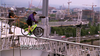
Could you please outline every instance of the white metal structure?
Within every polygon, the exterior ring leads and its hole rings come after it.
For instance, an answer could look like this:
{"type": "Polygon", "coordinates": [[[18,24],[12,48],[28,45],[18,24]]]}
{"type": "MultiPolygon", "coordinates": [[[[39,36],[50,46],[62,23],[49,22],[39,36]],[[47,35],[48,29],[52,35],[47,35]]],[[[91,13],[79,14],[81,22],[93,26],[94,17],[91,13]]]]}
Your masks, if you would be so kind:
{"type": "MultiPolygon", "coordinates": [[[[0,48],[1,51],[6,50],[10,51],[12,49],[8,48],[11,47],[12,44],[15,44],[14,48],[15,50],[19,49],[19,53],[21,51],[23,53],[20,53],[17,55],[20,56],[19,54],[22,54],[20,55],[23,56],[24,53],[23,52],[24,52],[23,49],[26,50],[32,50],[30,49],[37,50],[48,52],[49,53],[47,54],[52,53],[68,56],[87,56],[85,55],[90,54],[90,56],[100,56],[100,46],[96,46],[85,44],[71,42],[59,40],[52,39],[46,38],[37,38],[22,36],[16,36],[16,39],[14,39],[14,43],[11,38],[12,37],[9,37],[1,38],[1,42],[2,42],[0,47],[1,49],[0,48]],[[33,47],[31,46],[34,45],[33,47]],[[28,45],[30,46],[27,46],[28,45]],[[26,46],[26,49],[25,48],[26,46]]],[[[33,53],[35,54],[34,51],[33,53]]],[[[9,56],[9,54],[7,55],[9,56]]]]}

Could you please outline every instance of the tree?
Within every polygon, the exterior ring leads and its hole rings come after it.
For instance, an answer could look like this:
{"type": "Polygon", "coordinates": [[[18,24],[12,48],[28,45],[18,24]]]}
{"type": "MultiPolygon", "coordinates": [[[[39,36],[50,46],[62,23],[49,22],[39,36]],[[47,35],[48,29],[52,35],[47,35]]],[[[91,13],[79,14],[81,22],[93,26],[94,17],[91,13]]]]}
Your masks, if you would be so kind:
{"type": "Polygon", "coordinates": [[[57,15],[53,14],[48,15],[51,17],[55,17],[57,15]]]}
{"type": "Polygon", "coordinates": [[[34,11],[42,11],[42,9],[36,8],[34,8],[34,11]]]}

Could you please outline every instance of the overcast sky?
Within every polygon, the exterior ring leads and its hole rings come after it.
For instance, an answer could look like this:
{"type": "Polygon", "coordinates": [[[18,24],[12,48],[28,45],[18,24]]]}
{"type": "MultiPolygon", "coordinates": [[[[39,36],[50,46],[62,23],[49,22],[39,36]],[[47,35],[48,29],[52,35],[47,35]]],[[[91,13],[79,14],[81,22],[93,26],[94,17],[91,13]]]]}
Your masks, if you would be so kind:
{"type": "MultiPolygon", "coordinates": [[[[28,7],[29,2],[31,2],[31,0],[1,0],[0,2],[3,3],[9,4],[9,6],[13,5],[23,7],[28,7]]],[[[92,5],[92,3],[93,3],[98,6],[100,6],[99,1],[100,3],[100,0],[69,0],[73,2],[69,5],[74,6],[86,6],[82,4],[85,4],[92,5]]],[[[67,8],[68,3],[67,5],[68,0],[49,0],[49,5],[52,6],[58,6],[58,7],[62,5],[66,6],[67,8]]],[[[40,5],[41,3],[42,5],[42,0],[33,0],[32,4],[36,6],[40,5]]]]}

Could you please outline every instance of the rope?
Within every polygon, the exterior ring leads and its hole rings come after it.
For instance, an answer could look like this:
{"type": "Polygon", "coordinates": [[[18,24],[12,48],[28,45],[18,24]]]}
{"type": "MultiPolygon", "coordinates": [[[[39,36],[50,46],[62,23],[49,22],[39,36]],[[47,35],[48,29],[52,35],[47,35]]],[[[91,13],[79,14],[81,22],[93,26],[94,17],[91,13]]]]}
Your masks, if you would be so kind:
{"type": "MultiPolygon", "coordinates": [[[[19,20],[19,17],[16,21],[18,24],[18,28],[20,25],[20,23],[24,23],[22,24],[26,25],[28,24],[24,22],[19,20]]],[[[17,24],[16,25],[17,27],[17,24]]]]}

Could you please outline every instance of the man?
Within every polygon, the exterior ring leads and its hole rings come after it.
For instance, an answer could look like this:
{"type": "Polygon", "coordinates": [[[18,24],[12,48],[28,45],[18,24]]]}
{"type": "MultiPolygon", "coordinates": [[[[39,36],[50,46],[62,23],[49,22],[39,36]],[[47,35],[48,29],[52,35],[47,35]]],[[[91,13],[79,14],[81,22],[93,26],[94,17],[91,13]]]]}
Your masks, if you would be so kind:
{"type": "Polygon", "coordinates": [[[27,20],[28,28],[28,34],[31,35],[30,27],[32,26],[32,21],[36,23],[39,23],[35,20],[34,16],[38,13],[34,12],[31,14],[30,14],[27,20]]]}
{"type": "Polygon", "coordinates": [[[8,20],[10,21],[8,23],[10,27],[9,30],[9,34],[13,34],[13,32],[11,30],[12,24],[15,22],[13,18],[17,17],[19,17],[15,15],[14,12],[14,8],[10,8],[9,17],[10,18],[12,18],[8,20]]]}

